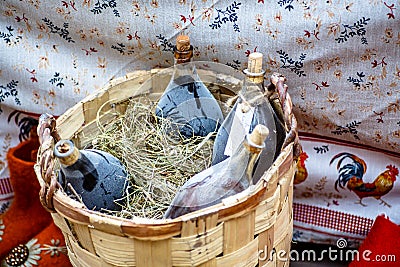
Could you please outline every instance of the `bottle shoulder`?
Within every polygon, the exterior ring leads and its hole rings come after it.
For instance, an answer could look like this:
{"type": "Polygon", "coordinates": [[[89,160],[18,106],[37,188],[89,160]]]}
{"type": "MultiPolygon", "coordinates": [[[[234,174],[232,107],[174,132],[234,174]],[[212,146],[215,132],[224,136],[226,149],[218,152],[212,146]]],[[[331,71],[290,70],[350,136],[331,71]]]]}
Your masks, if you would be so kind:
{"type": "Polygon", "coordinates": [[[179,96],[184,98],[203,97],[214,98],[213,96],[206,86],[202,81],[196,81],[189,79],[184,78],[186,79],[175,80],[171,80],[165,90],[163,94],[163,95],[167,95],[171,97],[177,97],[179,96]]]}

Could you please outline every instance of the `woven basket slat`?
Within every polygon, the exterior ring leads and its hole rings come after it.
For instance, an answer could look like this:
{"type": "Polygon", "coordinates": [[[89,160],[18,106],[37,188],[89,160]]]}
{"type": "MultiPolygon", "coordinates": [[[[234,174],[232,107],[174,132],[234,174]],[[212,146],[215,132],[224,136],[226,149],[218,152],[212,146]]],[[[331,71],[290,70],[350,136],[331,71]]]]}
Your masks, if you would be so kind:
{"type": "Polygon", "coordinates": [[[161,266],[159,267],[168,266],[172,266],[171,247],[171,240],[167,239],[155,241],[143,240],[135,239],[134,241],[136,261],[137,266],[161,266]]]}
{"type": "Polygon", "coordinates": [[[294,174],[295,166],[291,165],[293,166],[290,166],[288,171],[285,172],[287,173],[282,174],[282,176],[279,180],[280,189],[281,193],[280,198],[280,200],[283,204],[283,201],[288,197],[289,187],[291,186],[292,178],[291,180],[291,175],[294,174]]]}
{"type": "Polygon", "coordinates": [[[134,240],[131,238],[118,236],[94,229],[90,229],[92,236],[93,244],[97,254],[106,262],[113,265],[118,266],[136,266],[135,253],[134,240]],[[116,250],[119,253],[115,253],[116,250]]]}
{"type": "MultiPolygon", "coordinates": [[[[269,169],[266,174],[266,175],[264,176],[268,178],[268,182],[266,182],[266,192],[264,196],[264,198],[268,198],[273,197],[277,189],[278,183],[278,182],[280,178],[279,174],[277,172],[277,168],[273,168],[275,169],[269,169]]],[[[280,197],[280,196],[281,195],[277,196],[280,197]]]]}
{"type": "Polygon", "coordinates": [[[123,236],[121,227],[122,221],[117,218],[115,218],[111,216],[102,216],[98,214],[94,213],[90,214],[89,215],[89,222],[91,226],[92,227],[98,230],[106,232],[112,234],[116,235],[123,236]],[[109,226],[111,225],[112,227],[109,226]]]}
{"type": "Polygon", "coordinates": [[[267,254],[272,256],[269,257],[269,258],[264,261],[260,262],[262,261],[259,262],[259,266],[266,267],[275,267],[277,266],[277,262],[276,262],[277,260],[276,253],[271,253],[273,254],[267,254]]]}
{"type": "Polygon", "coordinates": [[[76,129],[80,129],[85,122],[84,113],[82,112],[83,108],[81,101],[74,106],[70,109],[68,110],[59,117],[59,119],[61,119],[70,127],[65,127],[57,128],[58,131],[60,135],[64,138],[70,138],[74,136],[76,132],[76,129]]]}
{"type": "Polygon", "coordinates": [[[224,245],[223,250],[224,254],[228,254],[237,250],[243,247],[247,244],[253,240],[254,233],[254,229],[255,211],[253,211],[243,216],[239,217],[230,219],[224,223],[224,245]]]}
{"type": "Polygon", "coordinates": [[[211,214],[205,218],[205,224],[206,230],[216,227],[218,222],[218,214],[216,213],[212,214],[211,214]]]}
{"type": "Polygon", "coordinates": [[[218,255],[222,252],[222,237],[215,240],[216,242],[210,244],[199,249],[196,249],[192,251],[172,251],[172,258],[173,256],[172,266],[198,266],[207,265],[208,262],[213,260],[218,255]]]}
{"type": "Polygon", "coordinates": [[[132,223],[127,222],[126,225],[122,225],[123,233],[128,236],[133,237],[144,240],[159,240],[167,238],[171,238],[175,236],[179,235],[181,227],[181,223],[167,223],[164,225],[157,225],[147,224],[139,225],[136,223],[132,223]]]}
{"type": "Polygon", "coordinates": [[[290,228],[287,233],[284,239],[280,243],[276,245],[275,249],[279,252],[282,252],[282,254],[280,255],[276,255],[277,259],[275,260],[276,266],[282,267],[285,266],[289,266],[289,263],[290,251],[288,248],[289,244],[290,245],[292,238],[292,228],[290,228]]]}
{"type": "Polygon", "coordinates": [[[53,200],[55,209],[56,209],[57,213],[61,215],[69,221],[72,222],[84,224],[89,224],[89,218],[85,209],[85,212],[80,212],[81,210],[85,208],[82,204],[69,198],[67,195],[57,191],[53,200]]]}
{"type": "Polygon", "coordinates": [[[293,161],[293,157],[292,153],[285,153],[287,149],[288,150],[292,150],[293,146],[292,145],[288,145],[282,152],[271,167],[266,173],[263,177],[267,177],[266,181],[268,182],[267,188],[267,194],[264,196],[268,197],[275,192],[279,183],[279,181],[287,172],[288,174],[289,175],[294,174],[290,171],[292,167],[294,171],[293,161]],[[270,194],[268,194],[269,191],[270,194]]]}
{"type": "Polygon", "coordinates": [[[107,232],[134,237],[139,239],[152,240],[159,240],[175,236],[180,233],[181,225],[181,221],[160,222],[154,223],[154,221],[145,219],[141,219],[135,222],[128,220],[119,220],[119,218],[111,218],[111,216],[100,214],[84,209],[82,205],[68,197],[64,193],[57,191],[53,200],[55,210],[69,221],[89,225],[92,223],[96,223],[96,217],[101,218],[96,226],[107,232]],[[118,227],[115,222],[117,219],[118,227]]]}
{"type": "Polygon", "coordinates": [[[275,223],[274,232],[274,245],[281,243],[282,239],[285,237],[289,227],[292,220],[290,212],[291,206],[291,204],[287,201],[286,200],[281,211],[278,215],[275,223]]]}
{"type": "Polygon", "coordinates": [[[211,229],[209,229],[203,233],[185,237],[176,237],[172,238],[172,245],[173,251],[188,251],[199,248],[200,247],[208,244],[214,242],[214,240],[222,237],[223,235],[224,223],[222,223],[217,226],[211,229]]]}
{"type": "Polygon", "coordinates": [[[276,262],[273,261],[277,259],[276,258],[275,256],[272,260],[267,260],[269,261],[262,262],[262,264],[259,264],[259,267],[276,267],[276,262]]]}
{"type": "MultiPolygon", "coordinates": [[[[86,209],[83,204],[71,199],[60,189],[50,196],[51,205],[46,207],[54,212],[54,221],[64,234],[71,262],[75,266],[145,266],[195,266],[206,267],[229,266],[288,266],[287,262],[278,262],[276,255],[264,261],[259,258],[259,250],[266,250],[266,254],[279,249],[289,252],[292,233],[293,216],[291,206],[293,199],[293,179],[295,164],[293,155],[296,139],[290,139],[274,163],[257,184],[238,194],[224,199],[221,203],[171,220],[155,220],[143,218],[123,219],[86,209]]],[[[94,94],[88,96],[57,119],[56,129],[57,133],[51,137],[56,138],[57,134],[64,139],[72,139],[78,148],[85,148],[100,132],[100,127],[115,119],[120,114],[125,112],[131,97],[141,101],[143,96],[154,101],[160,97],[171,76],[171,72],[158,69],[147,71],[136,71],[120,78],[115,79],[94,94]]],[[[210,70],[198,69],[199,74],[203,80],[211,84],[209,88],[217,99],[225,101],[240,90],[242,81],[240,77],[229,74],[216,74],[210,70]]],[[[51,177],[42,177],[46,172],[40,169],[41,158],[46,159],[46,145],[38,154],[38,162],[35,166],[35,172],[45,193],[48,188],[51,177]]],[[[291,116],[290,108],[284,112],[291,116]]],[[[45,143],[54,145],[54,141],[45,143]]]]}
{"type": "Polygon", "coordinates": [[[84,265],[80,263],[80,259],[77,258],[75,254],[72,253],[73,250],[72,249],[68,250],[70,251],[69,254],[69,258],[72,265],[72,266],[76,267],[80,267],[84,266],[84,265]]]}
{"type": "Polygon", "coordinates": [[[88,226],[76,223],[71,223],[71,227],[73,228],[76,235],[77,236],[79,237],[79,243],[83,248],[92,253],[95,253],[95,249],[93,243],[91,234],[90,234],[88,226]]]}
{"type": "Polygon", "coordinates": [[[100,91],[102,92],[97,93],[95,97],[94,97],[90,100],[83,102],[83,112],[85,120],[85,122],[89,122],[94,120],[96,119],[99,108],[100,107],[102,107],[102,111],[104,112],[108,111],[111,107],[110,105],[105,105],[103,106],[104,103],[109,102],[109,99],[110,100],[108,91],[100,91]]]}
{"type": "Polygon", "coordinates": [[[101,258],[81,248],[78,243],[70,239],[69,243],[71,246],[71,251],[69,252],[73,253],[73,256],[74,260],[71,262],[76,266],[88,267],[99,266],[112,266],[103,262],[101,258]]]}
{"type": "Polygon", "coordinates": [[[133,75],[125,77],[121,79],[116,79],[111,81],[108,87],[106,87],[103,89],[109,91],[109,98],[114,102],[119,102],[127,99],[131,97],[136,93],[132,92],[132,88],[138,88],[150,78],[152,74],[147,71],[140,71],[133,73],[133,75]]]}
{"type": "Polygon", "coordinates": [[[199,265],[198,267],[217,267],[217,262],[216,258],[214,258],[210,260],[209,261],[199,265]]]}
{"type": "Polygon", "coordinates": [[[200,235],[213,228],[217,226],[218,220],[218,214],[214,213],[207,216],[203,216],[195,219],[187,220],[186,220],[182,222],[181,235],[183,237],[196,235],[200,235]]]}
{"type": "Polygon", "coordinates": [[[219,215],[219,219],[226,221],[235,218],[240,217],[252,211],[257,207],[259,202],[264,198],[265,188],[259,191],[255,191],[253,195],[245,195],[246,192],[242,192],[232,196],[226,198],[222,200],[221,206],[223,205],[230,208],[220,210],[219,215]]]}
{"type": "Polygon", "coordinates": [[[278,209],[278,213],[282,208],[282,206],[286,201],[287,203],[286,198],[288,198],[288,195],[290,192],[289,188],[291,187],[293,180],[292,178],[294,174],[295,170],[295,166],[292,165],[287,172],[283,175],[279,181],[281,195],[280,193],[280,205],[278,209]]]}
{"type": "Polygon", "coordinates": [[[274,193],[274,195],[267,199],[260,202],[260,204],[257,208],[256,210],[255,229],[255,234],[259,234],[261,233],[272,226],[276,221],[277,214],[277,209],[279,205],[280,193],[277,189],[274,193]]]}
{"type": "MultiPolygon", "coordinates": [[[[218,267],[229,266],[235,267],[252,266],[252,267],[257,265],[258,263],[258,237],[257,237],[243,247],[229,254],[225,255],[221,257],[217,257],[217,265],[218,267]]],[[[238,239],[241,237],[237,237],[238,239]]]]}
{"type": "MultiPolygon", "coordinates": [[[[280,176],[286,173],[288,173],[288,169],[289,170],[292,168],[294,171],[293,162],[293,154],[281,154],[280,156],[284,157],[283,158],[283,159],[277,167],[277,172],[279,175],[280,176]]],[[[290,174],[290,171],[289,172],[290,174]]]]}
{"type": "Polygon", "coordinates": [[[271,227],[262,232],[258,235],[259,243],[258,241],[259,261],[259,265],[262,266],[268,263],[270,259],[269,258],[274,248],[274,225],[271,226],[271,227]]]}
{"type": "Polygon", "coordinates": [[[195,247],[187,249],[181,248],[183,247],[177,248],[173,243],[172,250],[173,266],[199,266],[211,260],[221,254],[223,250],[222,246],[223,240],[222,231],[218,231],[220,232],[216,232],[216,236],[210,241],[203,245],[199,245],[199,247],[195,247]]]}
{"type": "MultiPolygon", "coordinates": [[[[290,184],[288,192],[288,201],[289,203],[293,203],[293,196],[294,190],[294,186],[293,179],[290,183],[290,184]]],[[[294,210],[290,209],[291,215],[293,218],[293,211],[294,210]]]]}
{"type": "Polygon", "coordinates": [[[68,226],[67,222],[60,214],[56,213],[53,213],[51,214],[54,222],[57,227],[60,228],[60,229],[64,235],[68,235],[72,237],[73,235],[73,234],[70,229],[70,226],[68,226]]]}

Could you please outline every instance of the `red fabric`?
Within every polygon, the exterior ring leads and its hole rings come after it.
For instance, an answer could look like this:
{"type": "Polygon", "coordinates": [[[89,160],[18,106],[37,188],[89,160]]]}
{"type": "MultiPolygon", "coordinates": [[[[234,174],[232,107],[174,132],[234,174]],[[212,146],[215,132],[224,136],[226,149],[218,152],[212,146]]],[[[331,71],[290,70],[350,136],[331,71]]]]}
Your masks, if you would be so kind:
{"type": "Polygon", "coordinates": [[[7,255],[9,251],[20,244],[24,244],[50,224],[52,220],[51,216],[42,206],[39,199],[40,186],[35,174],[34,169],[35,161],[31,158],[40,145],[35,137],[29,140],[21,142],[18,146],[10,149],[7,154],[7,160],[10,172],[10,179],[14,192],[14,199],[10,207],[5,213],[0,216],[0,223],[2,227],[3,234],[1,235],[0,248],[0,260],[7,255]]]}
{"type": "Polygon", "coordinates": [[[394,223],[384,216],[380,214],[376,219],[369,233],[359,249],[359,259],[355,259],[350,263],[349,267],[362,267],[366,266],[370,267],[389,266],[400,266],[400,226],[394,223]]]}
{"type": "MultiPolygon", "coordinates": [[[[30,139],[21,143],[8,151],[7,157],[10,173],[10,183],[14,192],[14,199],[10,208],[4,214],[0,215],[0,230],[2,231],[0,237],[0,261],[9,259],[10,255],[15,255],[13,252],[17,246],[29,243],[34,251],[29,253],[33,260],[32,265],[44,267],[49,266],[70,267],[71,265],[67,253],[64,237],[61,231],[53,222],[50,214],[42,206],[39,199],[40,186],[34,171],[34,166],[39,143],[36,135],[33,135],[30,139]]],[[[30,265],[26,262],[27,266],[30,265]]]]}
{"type": "Polygon", "coordinates": [[[67,255],[65,240],[63,235],[60,229],[53,223],[52,223],[34,238],[38,239],[36,243],[41,244],[42,250],[40,254],[40,260],[38,260],[38,266],[43,267],[68,267],[72,266],[67,255]],[[53,250],[43,250],[48,246],[53,246],[57,248],[62,248],[63,246],[64,250],[60,251],[54,249],[52,254],[51,251],[53,250]]]}

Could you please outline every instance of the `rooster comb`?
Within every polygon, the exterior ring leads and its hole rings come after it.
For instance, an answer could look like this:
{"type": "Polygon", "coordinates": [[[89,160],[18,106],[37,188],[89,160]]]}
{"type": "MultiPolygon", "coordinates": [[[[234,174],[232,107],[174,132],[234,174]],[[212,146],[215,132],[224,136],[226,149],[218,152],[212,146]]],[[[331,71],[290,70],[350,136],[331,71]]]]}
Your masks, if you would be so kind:
{"type": "Polygon", "coordinates": [[[399,170],[396,166],[392,165],[388,165],[387,167],[393,174],[397,176],[399,174],[399,170]]]}

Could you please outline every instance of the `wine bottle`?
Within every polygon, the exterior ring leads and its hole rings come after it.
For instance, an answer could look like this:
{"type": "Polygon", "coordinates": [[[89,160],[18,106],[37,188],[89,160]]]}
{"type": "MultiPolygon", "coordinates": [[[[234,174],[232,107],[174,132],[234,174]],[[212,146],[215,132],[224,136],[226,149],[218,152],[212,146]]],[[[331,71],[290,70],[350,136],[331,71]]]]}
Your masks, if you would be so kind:
{"type": "Polygon", "coordinates": [[[180,133],[185,137],[200,136],[205,136],[212,132],[216,132],[220,126],[224,118],[222,112],[218,103],[214,97],[201,80],[198,74],[195,66],[192,61],[193,53],[193,47],[190,43],[190,38],[186,35],[179,35],[176,40],[176,44],[174,47],[174,68],[172,76],[163,94],[158,101],[156,109],[156,116],[162,118],[169,118],[177,127],[180,133]]]}
{"type": "Polygon", "coordinates": [[[216,136],[213,149],[212,166],[220,162],[233,155],[237,145],[245,138],[246,134],[251,133],[256,125],[261,124],[267,126],[270,132],[265,148],[260,156],[259,160],[254,171],[254,182],[257,182],[267,169],[272,165],[275,154],[277,137],[274,116],[274,112],[268,100],[264,95],[265,90],[264,85],[264,71],[262,68],[262,54],[258,52],[254,52],[249,55],[248,63],[248,67],[243,71],[245,75],[242,88],[238,94],[238,98],[223,122],[216,136]]]}
{"type": "Polygon", "coordinates": [[[117,211],[121,210],[124,197],[127,185],[127,173],[121,162],[116,158],[107,152],[95,149],[90,149],[78,150],[72,141],[68,140],[59,140],[54,147],[54,154],[58,159],[60,163],[59,181],[67,193],[72,196],[77,194],[88,209],[92,209],[98,211],[104,210],[113,211],[117,211]],[[68,185],[69,183],[73,189],[69,188],[68,185]]]}
{"type": "Polygon", "coordinates": [[[246,134],[246,138],[238,145],[233,155],[221,162],[195,175],[186,182],[179,190],[164,215],[164,218],[175,218],[184,214],[188,213],[217,204],[223,199],[241,192],[252,185],[253,171],[254,166],[261,152],[265,146],[264,142],[269,133],[268,127],[262,125],[257,125],[251,134],[246,134]]]}

